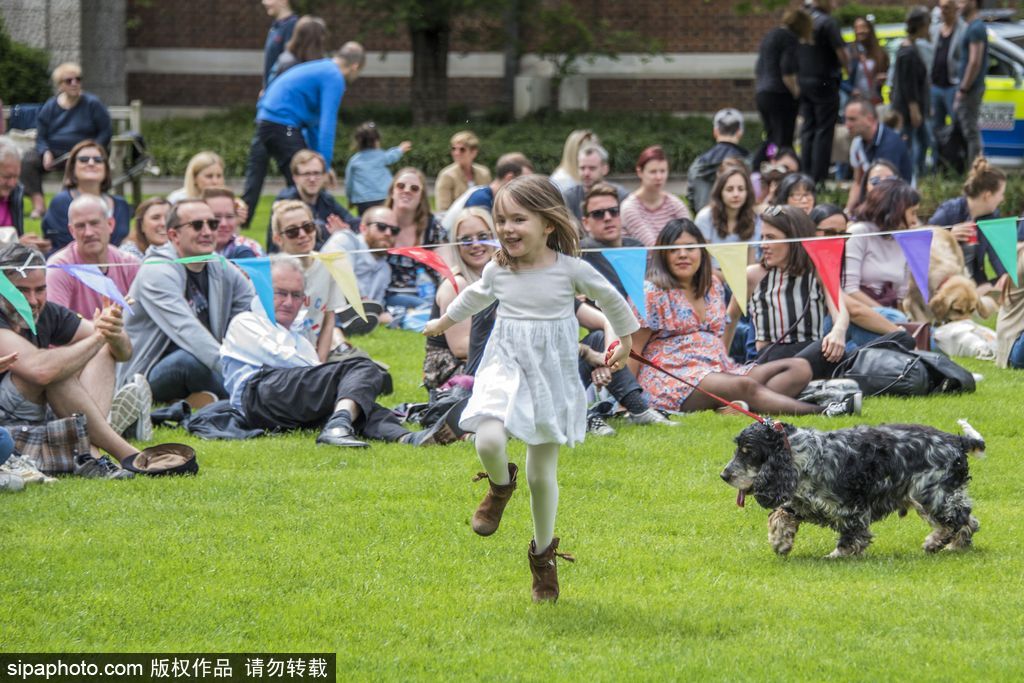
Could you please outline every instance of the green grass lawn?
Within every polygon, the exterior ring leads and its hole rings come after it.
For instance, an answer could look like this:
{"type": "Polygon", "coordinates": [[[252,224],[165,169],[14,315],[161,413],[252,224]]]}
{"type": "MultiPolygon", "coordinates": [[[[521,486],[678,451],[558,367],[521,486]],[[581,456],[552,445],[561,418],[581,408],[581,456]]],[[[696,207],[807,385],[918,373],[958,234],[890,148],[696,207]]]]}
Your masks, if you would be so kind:
{"type": "MultiPolygon", "coordinates": [[[[988,459],[972,461],[972,491],[981,528],[972,551],[925,556],[920,547],[928,529],[914,514],[875,525],[876,541],[862,559],[824,560],[835,544],[833,532],[805,526],[789,559],[777,559],[766,544],[766,510],[735,507],[735,492],[718,479],[745,418],[704,414],[681,417],[678,429],[615,424],[620,434],[562,451],[558,532],[576,564],[561,563],[562,598],[557,605],[532,605],[526,551],[532,532],[525,476],[496,536],[477,538],[468,523],[486,484],[469,481],[480,468],[471,443],[421,449],[380,443],[361,451],[315,446],[310,432],[238,442],[203,442],[161,427],[155,441],[184,441],[196,447],[202,471],[193,478],[114,482],[66,479],[50,487],[2,497],[6,521],[0,528],[0,652],[329,651],[337,653],[339,677],[346,679],[791,680],[1009,680],[1024,675],[1024,514],[1018,497],[1024,466],[1019,456],[1022,375],[970,360],[964,364],[986,376],[975,395],[909,399],[869,399],[861,418],[800,418],[800,425],[836,426],[916,420],[954,431],[956,417],[967,417],[988,440],[988,459]]],[[[392,366],[397,390],[384,403],[420,400],[421,336],[380,329],[357,343],[392,366]]],[[[510,456],[522,466],[525,447],[513,441],[510,456]]]]}

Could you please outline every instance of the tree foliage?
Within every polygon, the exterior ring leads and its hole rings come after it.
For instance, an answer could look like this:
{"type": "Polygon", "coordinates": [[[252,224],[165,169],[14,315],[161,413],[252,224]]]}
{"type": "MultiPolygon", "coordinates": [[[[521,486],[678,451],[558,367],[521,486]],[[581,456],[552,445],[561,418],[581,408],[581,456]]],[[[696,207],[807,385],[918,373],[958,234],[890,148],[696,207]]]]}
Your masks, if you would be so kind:
{"type": "Polygon", "coordinates": [[[0,95],[7,104],[42,102],[50,96],[48,58],[44,50],[29,47],[16,42],[10,37],[0,15],[0,95]]]}

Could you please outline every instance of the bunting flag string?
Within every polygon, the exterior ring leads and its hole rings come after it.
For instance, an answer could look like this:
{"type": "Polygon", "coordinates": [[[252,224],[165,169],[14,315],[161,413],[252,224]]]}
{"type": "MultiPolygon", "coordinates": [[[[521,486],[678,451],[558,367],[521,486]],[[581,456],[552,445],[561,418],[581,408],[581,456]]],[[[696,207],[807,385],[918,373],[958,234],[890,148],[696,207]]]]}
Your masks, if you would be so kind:
{"type": "Polygon", "coordinates": [[[726,244],[708,245],[707,250],[717,260],[721,271],[744,315],[747,314],[748,291],[746,271],[748,260],[749,248],[745,245],[733,243],[726,244]]]}
{"type": "Polygon", "coordinates": [[[894,237],[901,248],[907,261],[912,275],[923,298],[925,304],[929,304],[929,267],[931,259],[931,249],[933,238],[932,231],[903,234],[897,233],[894,237]]]}
{"type": "Polygon", "coordinates": [[[609,250],[604,252],[605,257],[617,274],[627,294],[637,309],[642,318],[646,318],[646,298],[644,292],[644,280],[646,275],[647,253],[644,248],[630,248],[609,250]]]}
{"type": "Polygon", "coordinates": [[[56,266],[90,289],[120,305],[126,315],[133,315],[132,309],[112,279],[101,271],[98,266],[89,264],[60,264],[56,266]]]}
{"type": "Polygon", "coordinates": [[[274,307],[274,299],[270,261],[270,257],[257,257],[238,260],[234,262],[246,273],[253,285],[256,293],[271,323],[276,324],[276,317],[274,307]]]}
{"type": "Polygon", "coordinates": [[[1017,244],[1017,218],[1012,216],[997,219],[978,221],[977,225],[993,248],[997,257],[1006,271],[1010,276],[1015,286],[1019,287],[1016,250],[1017,244]]]}
{"type": "Polygon", "coordinates": [[[834,237],[830,238],[811,240],[804,243],[804,247],[815,266],[828,293],[831,297],[837,309],[841,308],[840,301],[840,275],[842,267],[845,242],[844,237],[834,237]]]}
{"type": "Polygon", "coordinates": [[[348,302],[363,321],[367,321],[365,311],[352,264],[346,252],[318,253],[309,254],[318,260],[325,266],[340,289],[348,302]]]}
{"type": "Polygon", "coordinates": [[[392,254],[406,256],[433,269],[451,283],[457,294],[459,290],[453,274],[448,266],[438,253],[426,248],[415,246],[397,247],[388,249],[387,253],[392,254]]]}
{"type": "Polygon", "coordinates": [[[14,308],[27,324],[33,335],[37,334],[35,322],[31,307],[22,292],[15,287],[10,281],[4,271],[0,269],[0,293],[14,308]]]}

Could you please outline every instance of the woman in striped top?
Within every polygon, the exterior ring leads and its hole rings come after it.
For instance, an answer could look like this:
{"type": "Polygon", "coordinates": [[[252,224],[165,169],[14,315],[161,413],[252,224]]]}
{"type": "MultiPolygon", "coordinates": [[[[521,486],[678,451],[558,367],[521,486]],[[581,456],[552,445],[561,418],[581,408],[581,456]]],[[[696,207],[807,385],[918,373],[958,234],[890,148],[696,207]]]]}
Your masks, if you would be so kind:
{"type": "Polygon", "coordinates": [[[669,171],[668,160],[662,148],[656,145],[646,148],[638,157],[636,171],[641,183],[641,188],[630,194],[622,203],[621,209],[622,223],[626,236],[633,237],[647,246],[653,245],[661,231],[671,219],[691,219],[690,211],[684,202],[676,196],[664,191],[669,171]]]}
{"type": "MultiPolygon", "coordinates": [[[[750,296],[749,314],[756,331],[757,362],[762,363],[783,358],[802,357],[810,364],[815,379],[830,377],[835,364],[843,358],[849,318],[844,304],[838,309],[826,294],[820,278],[805,249],[798,243],[771,243],[775,240],[815,237],[815,225],[804,211],[796,207],[777,205],[768,208],[762,217],[762,236],[767,242],[763,244],[761,262],[749,267],[747,273],[750,296]],[[829,331],[828,316],[832,323],[829,331]]],[[[734,298],[729,315],[738,317],[740,308],[734,298]]]]}

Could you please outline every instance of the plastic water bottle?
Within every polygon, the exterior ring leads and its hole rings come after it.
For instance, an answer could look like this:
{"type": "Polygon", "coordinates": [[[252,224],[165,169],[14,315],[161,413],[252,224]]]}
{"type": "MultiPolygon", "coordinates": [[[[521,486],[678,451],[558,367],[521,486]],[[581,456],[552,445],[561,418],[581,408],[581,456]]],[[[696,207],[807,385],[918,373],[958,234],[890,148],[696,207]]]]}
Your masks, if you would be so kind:
{"type": "Polygon", "coordinates": [[[429,304],[433,302],[436,294],[436,286],[433,280],[423,267],[416,270],[416,284],[418,296],[429,304]]]}

